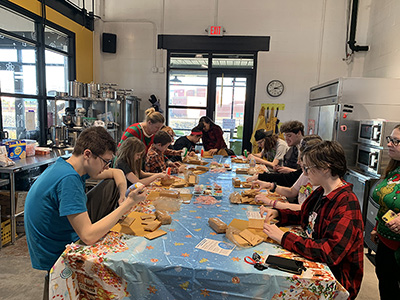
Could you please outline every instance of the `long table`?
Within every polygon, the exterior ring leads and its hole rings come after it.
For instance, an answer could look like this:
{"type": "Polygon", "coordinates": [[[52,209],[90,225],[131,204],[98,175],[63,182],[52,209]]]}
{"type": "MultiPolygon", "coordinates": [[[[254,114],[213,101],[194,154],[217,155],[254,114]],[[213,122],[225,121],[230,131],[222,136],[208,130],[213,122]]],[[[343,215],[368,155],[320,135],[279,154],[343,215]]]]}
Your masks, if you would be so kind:
{"type": "Polygon", "coordinates": [[[208,217],[217,217],[229,224],[234,218],[246,219],[246,211],[258,211],[258,206],[230,204],[229,195],[234,191],[240,190],[232,187],[231,179],[236,176],[244,180],[245,176],[235,174],[235,168],[244,166],[233,164],[233,171],[222,173],[214,173],[208,172],[200,176],[200,184],[210,184],[217,183],[222,186],[223,196],[220,203],[212,205],[196,205],[194,196],[190,204],[182,204],[181,209],[172,215],[172,224],[160,227],[168,234],[153,240],[148,240],[143,237],[132,236],[114,232],[110,232],[99,242],[91,246],[74,243],[67,245],[66,249],[52,269],[50,275],[50,299],[158,299],[162,300],[185,299],[347,299],[349,294],[335,278],[329,268],[325,264],[313,262],[303,259],[307,268],[301,276],[270,268],[260,271],[244,261],[245,257],[257,253],[264,259],[270,254],[291,258],[299,256],[284,249],[277,244],[263,243],[251,248],[236,248],[227,256],[209,252],[195,248],[204,238],[230,243],[223,234],[216,234],[208,225],[208,217]]]}

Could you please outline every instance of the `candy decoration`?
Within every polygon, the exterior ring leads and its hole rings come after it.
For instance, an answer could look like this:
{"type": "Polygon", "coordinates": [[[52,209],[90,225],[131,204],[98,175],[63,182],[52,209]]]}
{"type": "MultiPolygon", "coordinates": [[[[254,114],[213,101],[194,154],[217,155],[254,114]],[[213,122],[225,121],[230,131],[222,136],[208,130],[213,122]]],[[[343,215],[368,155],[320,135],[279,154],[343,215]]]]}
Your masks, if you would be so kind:
{"type": "Polygon", "coordinates": [[[248,152],[246,148],[244,151],[244,155],[247,159],[248,155],[248,152]]]}
{"type": "Polygon", "coordinates": [[[171,175],[171,169],[169,166],[166,170],[166,174],[171,175]]]}

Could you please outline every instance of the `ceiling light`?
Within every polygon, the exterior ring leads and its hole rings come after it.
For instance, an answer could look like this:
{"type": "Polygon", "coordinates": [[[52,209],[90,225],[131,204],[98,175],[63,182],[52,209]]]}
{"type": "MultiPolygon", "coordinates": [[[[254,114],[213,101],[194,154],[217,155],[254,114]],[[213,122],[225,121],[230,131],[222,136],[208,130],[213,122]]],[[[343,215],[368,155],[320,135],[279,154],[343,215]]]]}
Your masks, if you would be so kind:
{"type": "Polygon", "coordinates": [[[170,82],[181,83],[182,81],[181,80],[176,77],[178,76],[176,76],[172,79],[170,79],[170,82]]]}

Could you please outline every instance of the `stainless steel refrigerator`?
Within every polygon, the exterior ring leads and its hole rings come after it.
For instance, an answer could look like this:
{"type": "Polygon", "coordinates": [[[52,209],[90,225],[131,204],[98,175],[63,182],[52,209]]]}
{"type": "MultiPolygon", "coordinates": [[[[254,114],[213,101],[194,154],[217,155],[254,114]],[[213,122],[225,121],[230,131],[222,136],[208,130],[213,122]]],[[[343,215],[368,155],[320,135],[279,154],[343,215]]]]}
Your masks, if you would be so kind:
{"type": "Polygon", "coordinates": [[[355,166],[359,120],[366,119],[384,118],[390,120],[395,120],[399,119],[400,107],[400,79],[382,78],[374,78],[342,77],[310,88],[309,106],[307,128],[306,134],[318,134],[325,140],[334,140],[339,142],[345,149],[348,166],[355,166]]]}
{"type": "MultiPolygon", "coordinates": [[[[360,120],[375,119],[398,120],[400,116],[400,79],[380,78],[339,78],[310,88],[309,106],[307,128],[307,134],[318,134],[325,140],[334,140],[339,142],[344,148],[349,169],[344,178],[348,182],[353,184],[353,189],[359,201],[365,225],[365,237],[369,239],[369,235],[375,223],[369,219],[376,217],[377,208],[368,201],[371,187],[379,179],[379,175],[369,174],[364,172],[355,167],[357,156],[357,145],[360,120]]],[[[373,245],[366,244],[372,250],[376,250],[373,245]]]]}

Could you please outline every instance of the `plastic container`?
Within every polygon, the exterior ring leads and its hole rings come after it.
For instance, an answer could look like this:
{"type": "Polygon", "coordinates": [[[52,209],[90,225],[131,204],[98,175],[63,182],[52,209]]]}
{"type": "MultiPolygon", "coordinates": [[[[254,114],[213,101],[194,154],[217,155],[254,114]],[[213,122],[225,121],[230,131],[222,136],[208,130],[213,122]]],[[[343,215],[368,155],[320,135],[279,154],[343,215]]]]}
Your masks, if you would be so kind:
{"type": "Polygon", "coordinates": [[[253,157],[250,161],[249,166],[250,164],[250,168],[255,168],[256,164],[256,162],[254,158],[253,157]]]}
{"type": "Polygon", "coordinates": [[[127,189],[127,190],[125,194],[125,197],[127,197],[131,191],[136,190],[134,189],[140,188],[144,186],[142,183],[138,182],[137,182],[133,184],[127,189]]]}
{"type": "Polygon", "coordinates": [[[36,146],[36,141],[34,140],[27,140],[29,139],[25,140],[26,142],[26,155],[27,157],[32,156],[36,155],[35,154],[36,146]]]}

